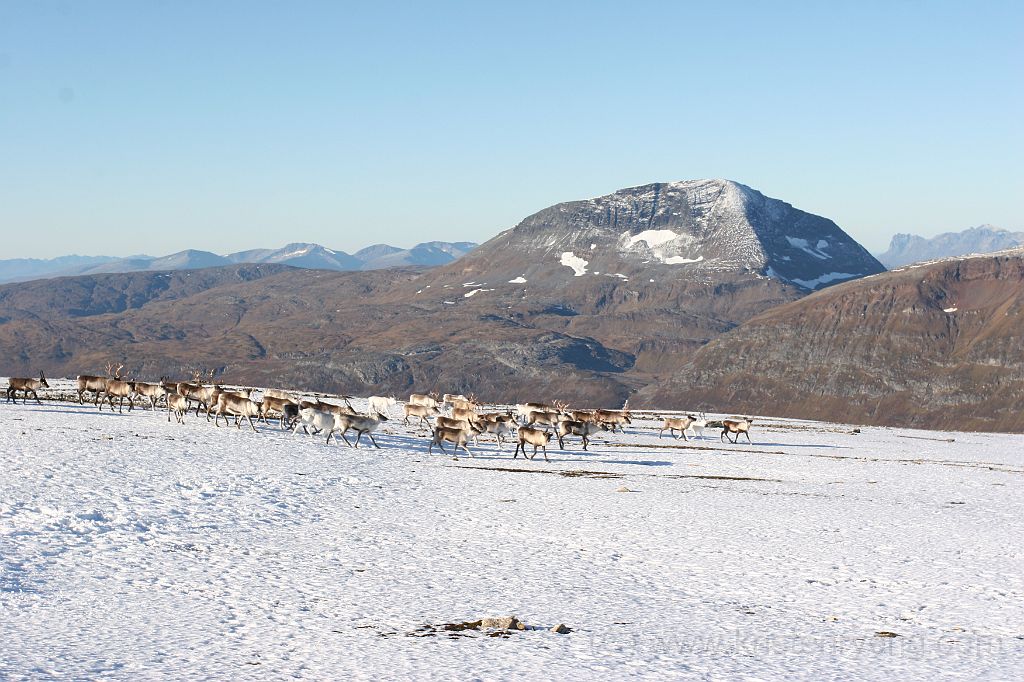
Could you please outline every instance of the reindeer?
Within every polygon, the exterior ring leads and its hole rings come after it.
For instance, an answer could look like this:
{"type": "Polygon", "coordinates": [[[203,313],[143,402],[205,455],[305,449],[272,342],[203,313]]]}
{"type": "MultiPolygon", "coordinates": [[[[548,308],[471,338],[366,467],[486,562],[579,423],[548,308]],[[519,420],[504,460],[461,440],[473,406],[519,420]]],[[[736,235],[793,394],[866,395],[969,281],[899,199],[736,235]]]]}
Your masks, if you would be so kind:
{"type": "Polygon", "coordinates": [[[434,423],[435,427],[441,427],[459,429],[468,430],[473,422],[472,420],[441,416],[437,416],[434,423]]]}
{"type": "Polygon", "coordinates": [[[438,396],[437,392],[432,392],[426,395],[422,394],[411,394],[408,403],[410,405],[416,405],[428,407],[439,408],[440,406],[437,400],[438,396]]]}
{"type": "Polygon", "coordinates": [[[564,419],[565,415],[558,411],[532,411],[527,414],[526,426],[532,426],[535,424],[540,424],[546,426],[557,426],[558,422],[564,419]]]}
{"type": "MultiPolygon", "coordinates": [[[[344,416],[358,416],[359,414],[352,406],[349,401],[352,396],[341,396],[346,405],[338,405],[331,403],[324,402],[318,398],[312,405],[317,409],[344,416]]],[[[300,407],[306,403],[300,401],[300,407]]]]}
{"type": "Polygon", "coordinates": [[[167,395],[166,377],[162,377],[159,384],[155,384],[135,381],[130,383],[132,391],[135,395],[141,396],[149,398],[151,404],[151,408],[154,412],[159,398],[167,395]]]}
{"type": "Polygon", "coordinates": [[[433,445],[436,444],[440,447],[443,453],[447,454],[443,444],[445,441],[454,443],[454,451],[457,455],[457,448],[462,447],[471,457],[475,458],[472,452],[468,450],[467,443],[469,438],[474,431],[473,427],[469,430],[448,428],[442,427],[434,427],[433,434],[428,450],[428,454],[431,454],[433,445]]]}
{"type": "Polygon", "coordinates": [[[452,411],[452,418],[457,419],[464,419],[470,421],[476,420],[478,416],[474,407],[455,407],[452,411]]]}
{"type": "MultiPolygon", "coordinates": [[[[475,424],[477,428],[481,429],[480,434],[490,433],[495,435],[498,445],[499,450],[502,449],[503,437],[507,437],[511,438],[514,432],[509,424],[513,422],[502,420],[478,420],[475,424]]],[[[475,446],[478,438],[474,438],[475,446]]]]}
{"type": "Polygon", "coordinates": [[[451,397],[444,402],[449,405],[450,405],[453,411],[460,409],[466,410],[467,409],[476,411],[477,403],[476,396],[472,394],[469,398],[457,397],[451,397]]]}
{"type": "Polygon", "coordinates": [[[588,450],[589,439],[591,435],[600,431],[609,429],[608,425],[603,423],[595,423],[564,420],[558,423],[556,431],[560,449],[565,450],[564,442],[564,438],[569,435],[581,436],[584,451],[588,450]]]}
{"type": "Polygon", "coordinates": [[[596,423],[598,420],[595,411],[591,410],[574,410],[569,412],[569,415],[573,421],[589,423],[596,423]]]}
{"type": "Polygon", "coordinates": [[[277,412],[281,413],[280,423],[282,429],[285,428],[285,408],[290,405],[297,407],[297,403],[290,398],[285,398],[274,396],[270,396],[264,393],[263,401],[260,403],[261,407],[259,419],[268,424],[267,417],[270,412],[277,412]]]}
{"type": "Polygon", "coordinates": [[[404,416],[403,423],[407,424],[409,416],[418,417],[425,424],[430,427],[427,417],[439,415],[440,411],[436,405],[432,406],[418,405],[409,403],[404,406],[404,416]]]}
{"type": "Polygon", "coordinates": [[[669,418],[665,418],[663,424],[659,430],[659,438],[662,438],[664,430],[669,430],[672,437],[678,439],[674,432],[678,430],[684,440],[688,441],[689,439],[686,434],[686,430],[696,421],[697,417],[691,414],[681,417],[669,418]]]}
{"type": "Polygon", "coordinates": [[[37,390],[41,388],[50,388],[42,370],[40,370],[39,379],[23,378],[10,378],[7,393],[8,403],[13,399],[16,405],[16,391],[24,391],[24,397],[23,404],[27,404],[27,399],[30,392],[40,405],[41,401],[38,396],[37,390]]]}
{"type": "Polygon", "coordinates": [[[746,417],[741,419],[727,419],[723,420],[723,429],[719,439],[724,439],[734,444],[738,443],[738,439],[741,434],[745,435],[750,443],[749,429],[754,419],[751,417],[746,417]],[[734,438],[730,439],[728,434],[735,434],[734,438]]]}
{"type": "MultiPolygon", "coordinates": [[[[194,370],[192,378],[192,383],[184,382],[179,382],[176,386],[176,392],[183,396],[187,399],[190,408],[193,400],[200,401],[196,408],[196,416],[198,417],[200,406],[204,406],[209,407],[209,394],[205,394],[207,399],[203,401],[196,395],[205,390],[201,380],[202,375],[200,370],[194,370]]],[[[211,382],[215,371],[210,369],[209,375],[211,382]]]]}
{"type": "Polygon", "coordinates": [[[286,429],[291,427],[299,420],[299,408],[298,404],[288,403],[283,405],[282,414],[282,428],[286,429]]]}
{"type": "Polygon", "coordinates": [[[80,404],[84,404],[83,395],[86,391],[94,392],[95,396],[94,405],[99,406],[100,395],[105,391],[106,385],[107,377],[92,375],[77,375],[76,387],[80,404]]]}
{"type": "Polygon", "coordinates": [[[172,412],[175,415],[177,423],[184,424],[184,415],[189,409],[188,400],[183,396],[176,393],[168,393],[166,396],[167,401],[168,421],[170,422],[172,412]]]}
{"type": "Polygon", "coordinates": [[[442,405],[451,405],[452,400],[469,400],[465,395],[459,394],[447,394],[447,393],[442,396],[442,405]]]}
{"type": "MultiPolygon", "coordinates": [[[[219,427],[219,417],[224,416],[226,426],[228,422],[226,414],[245,418],[254,432],[258,432],[252,420],[252,416],[258,416],[260,412],[260,405],[249,398],[233,393],[224,391],[220,393],[217,399],[217,410],[214,424],[219,427]]],[[[240,428],[240,421],[236,419],[236,428],[240,428]]]]}
{"type": "Polygon", "coordinates": [[[525,445],[530,444],[534,446],[533,455],[528,458],[532,460],[535,457],[538,447],[543,448],[545,461],[550,461],[547,456],[546,447],[552,437],[553,433],[545,430],[534,429],[527,426],[523,426],[518,429],[518,441],[516,450],[513,459],[517,458],[518,453],[521,448],[525,459],[528,455],[525,451],[525,445]]]}
{"type": "Polygon", "coordinates": [[[524,420],[529,418],[529,414],[534,411],[541,412],[564,412],[568,406],[564,403],[560,403],[556,400],[554,405],[543,403],[530,402],[516,405],[516,412],[524,420]]]}
{"type": "MultiPolygon", "coordinates": [[[[247,389],[229,390],[220,385],[214,385],[210,394],[206,414],[207,421],[209,422],[211,414],[217,407],[221,395],[228,394],[245,399],[250,399],[253,389],[247,389]]],[[[236,415],[236,426],[238,423],[238,419],[239,415],[236,415]]]]}
{"type": "Polygon", "coordinates": [[[380,449],[372,434],[379,426],[383,421],[387,421],[387,416],[378,414],[377,417],[358,415],[353,416],[345,415],[335,415],[335,423],[332,431],[340,431],[340,435],[350,447],[357,448],[362,435],[366,434],[370,439],[374,446],[380,449]],[[358,434],[354,445],[347,440],[346,434],[348,430],[353,430],[358,434]]]}
{"type": "Polygon", "coordinates": [[[493,422],[502,422],[510,424],[519,425],[518,421],[512,410],[508,410],[510,411],[502,412],[482,413],[477,416],[478,421],[493,422]]]}
{"type": "Polygon", "coordinates": [[[293,436],[297,434],[298,429],[301,427],[306,434],[310,435],[309,427],[313,429],[314,435],[323,432],[324,430],[328,431],[327,441],[328,445],[333,431],[337,415],[333,413],[313,407],[299,407],[297,417],[293,422],[292,430],[293,436]]]}
{"type": "Polygon", "coordinates": [[[704,432],[708,422],[706,414],[703,412],[699,412],[699,417],[695,419],[690,426],[690,430],[694,437],[695,438],[699,436],[701,440],[704,440],[704,432]]]}
{"type": "Polygon", "coordinates": [[[374,412],[385,417],[389,414],[390,407],[397,404],[397,399],[393,396],[389,397],[375,396],[368,397],[368,408],[370,412],[374,412]]]}
{"type": "Polygon", "coordinates": [[[597,409],[595,413],[597,421],[608,425],[613,433],[617,429],[624,430],[624,424],[631,424],[631,416],[628,409],[619,410],[611,410],[597,409]]]}
{"type": "MultiPolygon", "coordinates": [[[[131,396],[133,391],[131,382],[120,379],[120,373],[124,366],[123,363],[114,368],[113,363],[107,363],[107,370],[108,376],[113,375],[106,380],[104,392],[109,403],[111,411],[113,411],[114,399],[118,398],[119,414],[123,414],[123,403],[127,397],[129,404],[129,413],[133,408],[133,403],[131,396]]],[[[99,405],[99,410],[102,411],[102,401],[99,405]]]]}
{"type": "Polygon", "coordinates": [[[264,400],[267,398],[272,398],[286,400],[294,403],[298,403],[294,396],[290,392],[279,389],[268,388],[262,391],[264,400]]]}

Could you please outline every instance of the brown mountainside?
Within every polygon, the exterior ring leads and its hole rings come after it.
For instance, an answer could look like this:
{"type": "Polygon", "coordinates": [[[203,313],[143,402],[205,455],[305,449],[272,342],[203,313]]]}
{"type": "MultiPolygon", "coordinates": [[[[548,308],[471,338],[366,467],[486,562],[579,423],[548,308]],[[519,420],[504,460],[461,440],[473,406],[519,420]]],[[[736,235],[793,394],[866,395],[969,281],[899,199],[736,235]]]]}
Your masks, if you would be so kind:
{"type": "Polygon", "coordinates": [[[934,428],[1024,431],[1024,251],[943,261],[899,270],[840,285],[765,312],[701,348],[684,371],[671,380],[643,388],[633,401],[638,405],[725,408],[739,412],[876,424],[934,428]]]}

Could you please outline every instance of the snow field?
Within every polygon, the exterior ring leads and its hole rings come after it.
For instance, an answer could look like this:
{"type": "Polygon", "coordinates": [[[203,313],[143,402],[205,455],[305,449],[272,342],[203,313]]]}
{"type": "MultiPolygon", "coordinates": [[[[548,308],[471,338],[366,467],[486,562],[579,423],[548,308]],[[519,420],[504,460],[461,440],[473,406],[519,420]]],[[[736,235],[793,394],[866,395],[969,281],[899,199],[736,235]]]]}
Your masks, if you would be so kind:
{"type": "Polygon", "coordinates": [[[0,415],[0,678],[314,678],[507,678],[514,675],[639,677],[933,679],[939,675],[997,679],[1015,678],[1024,664],[1024,586],[1021,436],[862,428],[788,420],[754,421],[753,444],[726,445],[709,428],[707,441],[658,439],[653,414],[637,420],[625,434],[599,434],[586,454],[571,437],[568,452],[549,450],[552,461],[515,459],[482,442],[476,458],[427,455],[426,429],[391,421],[378,432],[382,449],[341,447],[260,425],[261,432],[220,427],[190,415],[184,426],[166,422],[166,412],[99,413],[91,405],[4,405],[0,415]],[[416,636],[419,627],[514,613],[536,629],[496,639],[479,632],[416,636]],[[559,622],[575,630],[566,636],[545,631],[559,622]]]}

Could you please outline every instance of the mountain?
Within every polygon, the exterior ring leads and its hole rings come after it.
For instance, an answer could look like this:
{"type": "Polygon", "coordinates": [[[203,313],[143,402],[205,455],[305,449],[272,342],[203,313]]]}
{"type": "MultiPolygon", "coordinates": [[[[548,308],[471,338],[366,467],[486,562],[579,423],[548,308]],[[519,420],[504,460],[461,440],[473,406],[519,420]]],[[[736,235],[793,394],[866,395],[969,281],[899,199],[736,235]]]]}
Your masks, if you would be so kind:
{"type": "Polygon", "coordinates": [[[1024,247],[996,254],[950,259],[910,269],[894,271],[840,285],[767,311],[703,346],[673,378],[638,391],[633,404],[698,409],[714,406],[744,414],[764,414],[845,422],[959,430],[1021,431],[1024,427],[1024,313],[1024,247]]]}
{"type": "Polygon", "coordinates": [[[48,259],[39,259],[23,258],[0,260],[0,282],[34,279],[34,278],[50,276],[56,273],[85,269],[92,266],[112,261],[117,259],[113,257],[101,256],[86,256],[71,255],[48,259]]]}
{"type": "Polygon", "coordinates": [[[621,190],[607,196],[555,205],[531,216],[461,259],[454,271],[499,285],[517,278],[535,282],[540,278],[572,282],[575,277],[588,281],[601,277],[631,280],[651,275],[656,282],[686,280],[707,282],[727,273],[764,277],[807,291],[883,271],[881,264],[831,220],[804,212],[741,184],[726,180],[696,180],[653,184],[621,190]]]}
{"type": "Polygon", "coordinates": [[[453,243],[433,241],[419,244],[410,249],[398,249],[384,245],[375,245],[356,253],[357,257],[363,256],[363,263],[360,269],[367,270],[396,267],[413,266],[436,266],[449,263],[463,256],[475,248],[477,244],[470,242],[457,242],[453,243]]]}
{"type": "Polygon", "coordinates": [[[221,256],[207,251],[187,250],[157,258],[149,256],[134,256],[126,258],[69,256],[47,260],[25,259],[0,260],[0,282],[26,281],[39,278],[122,272],[182,270],[205,268],[244,263],[276,263],[302,268],[344,271],[413,266],[432,266],[450,263],[477,245],[469,242],[426,242],[407,250],[382,244],[362,249],[354,256],[311,243],[291,243],[279,249],[252,249],[221,256]]]}
{"type": "MultiPolygon", "coordinates": [[[[236,260],[240,254],[230,254],[227,258],[235,262],[275,263],[311,269],[340,270],[339,271],[360,269],[362,261],[342,251],[335,251],[316,244],[306,243],[291,243],[280,249],[274,250],[257,257],[250,257],[244,260],[236,260]]],[[[253,254],[253,251],[244,253],[253,254]]]]}
{"type": "Polygon", "coordinates": [[[908,234],[896,234],[892,239],[888,250],[877,257],[889,269],[912,263],[978,253],[989,253],[1024,245],[1024,232],[1011,232],[989,225],[982,225],[959,232],[945,233],[929,238],[908,234]]]}
{"type": "MultiPolygon", "coordinates": [[[[708,180],[647,185],[544,209],[448,265],[359,272],[326,272],[290,268],[242,281],[235,266],[191,273],[223,273],[205,289],[190,288],[188,273],[165,273],[174,284],[170,292],[132,306],[118,298],[118,290],[149,291],[156,275],[141,272],[124,281],[100,275],[60,284],[82,292],[58,296],[72,302],[95,290],[109,303],[54,306],[43,296],[25,296],[22,284],[0,288],[0,326],[0,374],[44,368],[54,375],[94,370],[115,356],[134,374],[184,376],[195,365],[210,368],[232,381],[358,393],[377,392],[400,394],[413,390],[470,391],[494,400],[567,399],[578,405],[618,405],[638,390],[675,376],[701,346],[770,308],[798,299],[834,281],[881,271],[883,267],[832,222],[728,180],[708,180]]],[[[377,247],[377,258],[398,253],[377,247]]],[[[31,283],[34,291],[45,291],[45,283],[31,283]]]]}

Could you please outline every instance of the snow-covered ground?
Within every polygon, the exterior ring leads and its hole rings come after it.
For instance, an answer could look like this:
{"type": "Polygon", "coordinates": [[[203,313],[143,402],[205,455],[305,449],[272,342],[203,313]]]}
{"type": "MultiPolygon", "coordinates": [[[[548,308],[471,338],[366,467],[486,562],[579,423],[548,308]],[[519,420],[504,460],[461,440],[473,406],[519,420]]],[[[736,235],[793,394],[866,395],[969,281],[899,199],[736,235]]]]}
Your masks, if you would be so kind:
{"type": "Polygon", "coordinates": [[[191,415],[184,426],[167,422],[165,412],[99,413],[93,407],[51,402],[0,408],[0,679],[52,677],[121,679],[372,678],[505,679],[588,678],[851,679],[1019,678],[1024,668],[1024,437],[882,429],[782,420],[755,422],[752,445],[694,441],[659,440],[652,419],[637,420],[625,434],[602,434],[584,454],[574,438],[570,449],[528,462],[482,444],[475,459],[426,453],[425,430],[391,422],[377,438],[384,449],[339,446],[261,426],[261,433],[214,426],[191,415]],[[534,629],[495,638],[481,632],[433,632],[420,628],[513,613],[534,629]],[[560,622],[574,630],[564,636],[547,631],[560,622]]]}

